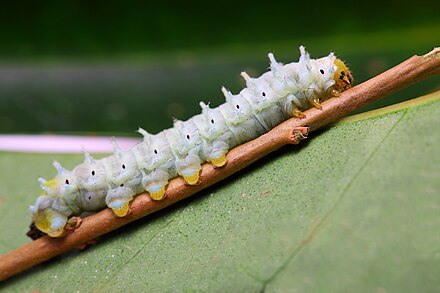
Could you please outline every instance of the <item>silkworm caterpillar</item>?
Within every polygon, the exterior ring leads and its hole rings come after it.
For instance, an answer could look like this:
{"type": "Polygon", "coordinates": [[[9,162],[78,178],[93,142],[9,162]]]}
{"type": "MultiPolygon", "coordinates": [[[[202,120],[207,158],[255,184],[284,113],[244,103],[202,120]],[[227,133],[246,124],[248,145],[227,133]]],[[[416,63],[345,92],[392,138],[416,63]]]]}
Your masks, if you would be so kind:
{"type": "Polygon", "coordinates": [[[147,191],[153,200],[162,200],[166,195],[166,188],[170,179],[181,175],[188,185],[198,184],[202,163],[210,163],[219,169],[227,163],[226,155],[230,149],[260,136],[290,117],[305,117],[302,112],[312,107],[321,108],[320,103],[339,94],[351,86],[353,79],[346,65],[332,53],[319,59],[312,59],[301,45],[299,61],[283,65],[276,61],[273,54],[269,52],[270,70],[257,78],[252,78],[245,71],[241,74],[247,85],[236,96],[224,87],[221,89],[227,101],[214,109],[201,101],[202,112],[185,121],[174,120],[174,127],[153,135],[142,129],[137,130],[143,135],[143,141],[128,150],[122,150],[114,141],[114,154],[98,160],[86,152],[84,162],[70,170],[65,169],[57,162],[53,162],[58,174],[51,180],[39,179],[42,192],[30,209],[34,223],[38,229],[52,237],[61,237],[65,232],[65,228],[70,217],[84,213],[95,212],[106,207],[111,208],[116,216],[123,217],[129,213],[129,203],[137,194],[147,191]]]}

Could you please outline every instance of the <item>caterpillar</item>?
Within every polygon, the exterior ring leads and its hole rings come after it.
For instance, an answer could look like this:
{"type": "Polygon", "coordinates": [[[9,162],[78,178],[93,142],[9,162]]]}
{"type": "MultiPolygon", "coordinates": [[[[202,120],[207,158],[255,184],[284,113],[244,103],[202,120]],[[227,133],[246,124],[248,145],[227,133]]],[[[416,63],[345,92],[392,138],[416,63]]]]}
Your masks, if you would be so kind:
{"type": "Polygon", "coordinates": [[[211,163],[218,169],[227,164],[227,154],[230,149],[260,136],[282,122],[292,117],[302,118],[304,111],[312,107],[321,108],[321,102],[338,95],[351,86],[353,79],[348,67],[332,53],[319,59],[312,59],[301,45],[299,61],[283,65],[276,60],[273,54],[269,52],[270,70],[254,79],[245,72],[240,73],[247,86],[235,95],[224,87],[222,89],[226,102],[213,109],[208,105],[200,101],[201,113],[185,121],[174,120],[173,127],[153,135],[141,128],[137,131],[143,135],[143,140],[129,150],[122,150],[113,140],[114,150],[113,155],[100,159],[95,159],[86,152],[84,161],[69,171],[55,161],[53,165],[58,173],[50,180],[39,178],[42,193],[30,207],[32,219],[38,229],[52,237],[59,237],[64,235],[69,218],[86,213],[92,213],[107,207],[111,208],[116,216],[123,217],[129,213],[129,203],[136,195],[146,191],[153,200],[162,200],[166,195],[166,189],[170,179],[181,175],[188,185],[198,184],[202,163],[211,163]]]}

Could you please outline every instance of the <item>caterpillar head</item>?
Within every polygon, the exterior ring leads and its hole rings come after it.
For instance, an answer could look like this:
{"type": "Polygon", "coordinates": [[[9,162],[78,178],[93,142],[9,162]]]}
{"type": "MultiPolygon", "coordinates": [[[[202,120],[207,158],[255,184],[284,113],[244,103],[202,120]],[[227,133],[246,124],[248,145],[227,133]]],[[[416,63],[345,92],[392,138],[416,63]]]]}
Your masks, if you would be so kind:
{"type": "Polygon", "coordinates": [[[40,186],[43,190],[45,192],[50,196],[55,196],[62,197],[70,195],[74,193],[78,192],[78,183],[75,176],[72,173],[72,172],[64,168],[56,161],[54,161],[53,165],[56,169],[58,173],[54,178],[50,180],[46,180],[43,178],[39,178],[40,186]]]}
{"type": "Polygon", "coordinates": [[[37,199],[34,205],[29,208],[32,215],[32,219],[38,229],[52,237],[61,237],[64,233],[64,228],[67,222],[67,216],[52,207],[54,203],[55,197],[50,196],[46,195],[40,195],[37,199]]]}
{"type": "Polygon", "coordinates": [[[334,73],[333,78],[335,81],[334,89],[338,91],[339,92],[341,92],[350,88],[353,82],[353,78],[348,68],[343,61],[339,59],[335,59],[334,64],[334,73]]]}

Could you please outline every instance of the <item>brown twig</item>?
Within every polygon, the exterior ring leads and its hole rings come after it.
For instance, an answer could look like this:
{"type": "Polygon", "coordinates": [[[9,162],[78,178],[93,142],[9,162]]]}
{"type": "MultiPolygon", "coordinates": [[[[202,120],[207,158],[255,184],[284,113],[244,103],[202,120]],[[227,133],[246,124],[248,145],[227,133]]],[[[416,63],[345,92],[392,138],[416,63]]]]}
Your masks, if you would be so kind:
{"type": "Polygon", "coordinates": [[[146,194],[141,194],[134,199],[131,205],[131,212],[128,216],[121,218],[116,217],[110,209],[106,209],[96,214],[85,218],[80,228],[73,233],[61,238],[52,238],[45,236],[8,253],[0,256],[0,281],[43,262],[55,256],[75,248],[89,241],[142,217],[164,208],[178,201],[188,197],[246,167],[254,162],[284,145],[298,142],[297,137],[306,134],[306,125],[312,131],[349,114],[365,105],[381,98],[404,87],[440,73],[440,49],[438,48],[423,56],[414,56],[400,64],[381,74],[343,93],[339,98],[330,99],[322,104],[322,109],[311,109],[305,112],[306,117],[302,119],[291,118],[260,137],[254,140],[239,146],[229,152],[227,156],[228,164],[221,168],[215,168],[210,164],[204,164],[201,174],[201,184],[194,186],[186,185],[182,178],[176,178],[171,181],[167,190],[167,197],[160,201],[154,201],[146,194]]]}

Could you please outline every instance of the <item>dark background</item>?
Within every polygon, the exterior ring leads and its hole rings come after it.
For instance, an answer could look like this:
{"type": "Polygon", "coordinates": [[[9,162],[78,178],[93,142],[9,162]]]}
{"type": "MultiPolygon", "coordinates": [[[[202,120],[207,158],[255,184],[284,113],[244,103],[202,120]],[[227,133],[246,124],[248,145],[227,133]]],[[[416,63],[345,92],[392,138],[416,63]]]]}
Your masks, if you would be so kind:
{"type": "MultiPolygon", "coordinates": [[[[350,65],[357,84],[416,54],[423,54],[440,45],[440,1],[420,1],[411,4],[400,1],[339,2],[319,1],[308,2],[278,1],[254,2],[248,1],[208,2],[199,3],[184,1],[177,3],[168,2],[56,1],[33,2],[2,3],[0,15],[0,133],[38,133],[45,132],[68,133],[124,133],[130,135],[139,125],[154,133],[171,125],[172,117],[186,119],[199,112],[198,101],[210,102],[215,106],[223,102],[220,86],[224,85],[237,93],[243,85],[239,77],[240,71],[247,70],[252,75],[260,74],[268,68],[267,52],[272,51],[279,61],[289,62],[298,60],[298,45],[304,44],[313,57],[320,57],[333,51],[350,65]]],[[[379,107],[425,94],[440,88],[440,78],[433,78],[392,96],[369,107],[379,107]]]]}

